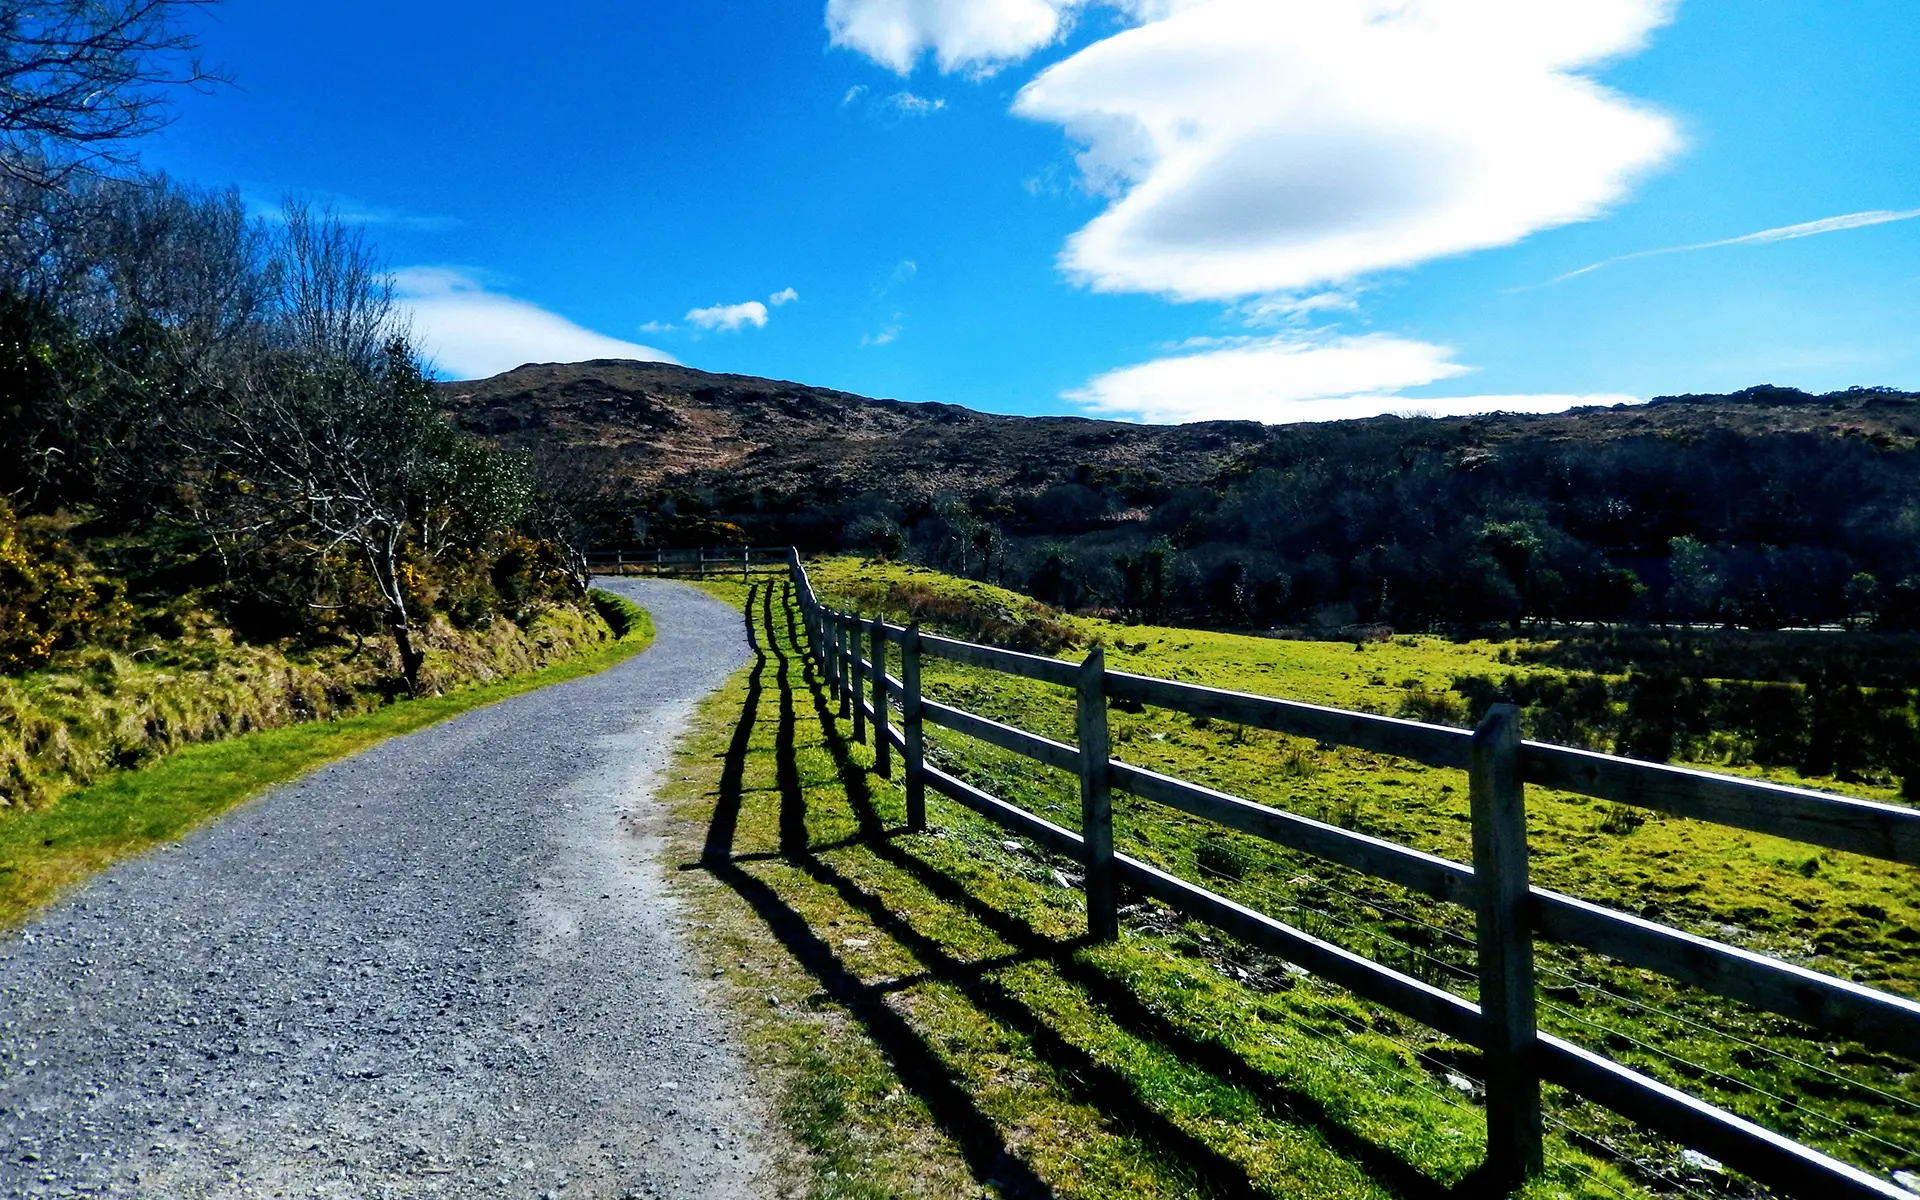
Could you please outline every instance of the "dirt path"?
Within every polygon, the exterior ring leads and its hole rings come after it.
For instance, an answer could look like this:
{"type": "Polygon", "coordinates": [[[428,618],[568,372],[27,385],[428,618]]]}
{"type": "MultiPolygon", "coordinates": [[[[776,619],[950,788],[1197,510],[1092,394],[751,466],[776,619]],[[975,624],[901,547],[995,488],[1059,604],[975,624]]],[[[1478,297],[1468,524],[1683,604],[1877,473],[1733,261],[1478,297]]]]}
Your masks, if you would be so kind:
{"type": "Polygon", "coordinates": [[[110,870],[29,927],[0,937],[0,1196],[619,1197],[767,1195],[773,1133],[686,945],[658,857],[652,783],[691,707],[747,658],[741,616],[684,584],[625,579],[613,585],[653,612],[659,639],[648,652],[601,675],[531,693],[380,746],[271,793],[182,842],[110,870]]]}

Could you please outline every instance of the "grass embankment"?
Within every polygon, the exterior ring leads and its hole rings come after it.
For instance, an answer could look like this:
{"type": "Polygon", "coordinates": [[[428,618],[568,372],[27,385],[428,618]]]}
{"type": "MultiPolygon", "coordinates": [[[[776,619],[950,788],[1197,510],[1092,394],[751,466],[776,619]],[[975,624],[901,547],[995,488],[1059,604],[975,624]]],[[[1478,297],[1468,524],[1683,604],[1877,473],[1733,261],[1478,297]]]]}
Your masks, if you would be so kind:
{"type": "Polygon", "coordinates": [[[397,701],[365,713],[334,720],[317,720],[184,746],[143,768],[116,772],[36,809],[0,812],[0,925],[14,925],[51,901],[65,888],[106,865],[175,838],[266,789],[379,742],[509,697],[601,671],[644,650],[654,638],[650,615],[631,602],[607,592],[594,593],[595,609],[610,624],[606,638],[570,658],[533,670],[424,697],[397,701]]]}
{"type": "MultiPolygon", "coordinates": [[[[1148,904],[1131,905],[1117,946],[1083,945],[1075,863],[1046,857],[935,796],[932,834],[902,835],[903,799],[829,713],[775,606],[769,657],[706,706],[676,796],[691,858],[707,856],[701,902],[720,940],[720,963],[754,990],[750,1041],[791,1072],[790,1116],[814,1155],[821,1195],[956,1194],[969,1180],[1012,1195],[1045,1187],[1064,1197],[1255,1193],[1292,1196],[1471,1195],[1481,1144],[1475,1053],[1148,904]]],[[[1550,886],[1908,993],[1920,991],[1912,870],[1532,789],[1529,799],[1536,878],[1550,886]]],[[[1920,1167],[1920,1075],[1911,1064],[1574,952],[1541,946],[1544,1025],[1780,1130],[1883,1172],[1920,1167]]],[[[1149,710],[1111,713],[1116,756],[1457,859],[1467,858],[1465,779],[1456,773],[1149,710]]],[[[1116,796],[1120,848],[1412,973],[1472,996],[1471,915],[1173,813],[1116,796]]],[[[1116,668],[1384,712],[1495,665],[1498,647],[1420,638],[1356,647],[1105,624],[1033,613],[1084,643],[1099,638],[1116,668]]],[[[1554,1092],[1550,1173],[1533,1195],[1750,1194],[1746,1182],[1554,1092]]],[[[823,597],[872,610],[905,591],[1020,623],[1032,602],[964,581],[837,559],[812,570],[823,597]]],[[[1070,741],[1072,702],[1056,689],[926,659],[929,694],[1070,741]]],[[[938,730],[928,738],[936,763],[1066,825],[1077,825],[1077,794],[1068,778],[938,730]]]]}

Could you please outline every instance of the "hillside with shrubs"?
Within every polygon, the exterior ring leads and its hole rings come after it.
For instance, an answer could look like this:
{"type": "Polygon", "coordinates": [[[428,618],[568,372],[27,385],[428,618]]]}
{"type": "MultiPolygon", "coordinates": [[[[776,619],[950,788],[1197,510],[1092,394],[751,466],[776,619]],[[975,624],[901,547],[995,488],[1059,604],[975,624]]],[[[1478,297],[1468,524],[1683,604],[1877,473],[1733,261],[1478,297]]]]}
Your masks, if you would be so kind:
{"type": "Polygon", "coordinates": [[[392,701],[531,670],[611,642],[616,634],[589,598],[584,562],[566,514],[540,488],[524,461],[457,432],[442,416],[428,366],[413,347],[375,252],[358,230],[295,201],[270,219],[248,213],[237,194],[184,187],[162,176],[69,174],[54,178],[0,177],[0,734],[0,806],[38,806],[109,771],[138,765],[187,743],[371,709],[392,701]]]}

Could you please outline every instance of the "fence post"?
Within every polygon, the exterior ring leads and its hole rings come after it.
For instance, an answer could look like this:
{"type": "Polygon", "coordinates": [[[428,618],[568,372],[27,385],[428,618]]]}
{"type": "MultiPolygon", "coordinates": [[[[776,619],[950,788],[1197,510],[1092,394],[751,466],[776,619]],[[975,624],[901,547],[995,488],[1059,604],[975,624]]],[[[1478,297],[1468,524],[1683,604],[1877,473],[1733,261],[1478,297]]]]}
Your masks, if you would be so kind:
{"type": "Polygon", "coordinates": [[[908,825],[911,832],[924,832],[926,828],[923,725],[921,702],[921,665],[919,623],[915,621],[910,624],[901,640],[903,697],[902,702],[902,720],[904,740],[904,779],[908,825]]]}
{"type": "Polygon", "coordinates": [[[875,754],[875,770],[882,778],[890,778],[892,763],[892,744],[889,736],[887,662],[887,642],[883,617],[876,615],[871,624],[871,673],[875,754]]]}
{"type": "MultiPolygon", "coordinates": [[[[838,651],[838,625],[837,616],[824,610],[820,613],[821,631],[820,645],[824,668],[828,680],[829,696],[837,703],[841,694],[839,676],[840,661],[838,651]]],[[[836,708],[836,715],[845,715],[836,708]]]]}
{"type": "Polygon", "coordinates": [[[847,633],[850,652],[849,658],[850,682],[849,692],[852,706],[853,734],[855,742],[864,742],[866,738],[866,716],[864,691],[865,669],[862,664],[861,653],[861,634],[862,622],[857,608],[850,616],[847,633]]]}
{"type": "Polygon", "coordinates": [[[1118,935],[1114,879],[1111,802],[1107,765],[1110,754],[1107,705],[1104,684],[1104,650],[1096,645],[1081,666],[1077,686],[1077,733],[1085,863],[1085,882],[1089,936],[1096,941],[1111,941],[1118,935]]]}
{"type": "Polygon", "coordinates": [[[1536,1049],[1537,1035],[1524,794],[1519,769],[1520,734],[1518,708],[1510,704],[1494,704],[1473,733],[1470,758],[1470,799],[1473,857],[1477,888],[1477,939],[1488,1133],[1487,1163],[1492,1185],[1509,1189],[1543,1169],[1541,1098],[1536,1049]]]}
{"type": "Polygon", "coordinates": [[[849,701],[850,665],[847,649],[847,618],[845,614],[835,613],[834,618],[834,631],[831,639],[836,660],[836,678],[838,690],[838,715],[844,720],[852,715],[849,701]]]}
{"type": "Polygon", "coordinates": [[[818,622],[815,645],[829,699],[837,698],[837,686],[835,674],[837,662],[832,643],[832,623],[825,611],[819,611],[816,618],[818,622]]]}
{"type": "Polygon", "coordinates": [[[800,602],[804,627],[807,637],[807,655],[814,665],[819,678],[825,678],[826,664],[820,637],[820,616],[818,606],[811,592],[796,549],[789,547],[787,552],[788,572],[792,586],[800,602]]]}

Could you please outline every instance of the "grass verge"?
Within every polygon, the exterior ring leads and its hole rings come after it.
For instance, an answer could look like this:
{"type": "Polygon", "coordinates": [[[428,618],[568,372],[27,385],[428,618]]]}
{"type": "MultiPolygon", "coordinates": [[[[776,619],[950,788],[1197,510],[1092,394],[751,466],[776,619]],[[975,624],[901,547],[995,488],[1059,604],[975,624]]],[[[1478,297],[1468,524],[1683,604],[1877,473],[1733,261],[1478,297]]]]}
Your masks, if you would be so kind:
{"type": "MultiPolygon", "coordinates": [[[[808,1155],[804,1168],[816,1197],[947,1196],[1091,1197],[1278,1196],[1344,1200],[1475,1195],[1484,1123],[1469,1098],[1413,1061],[1407,1025],[1313,979],[1281,972],[1254,981],[1225,970],[1209,932],[1136,905],[1120,943],[1088,945],[1071,862],[1048,857],[960,809],[930,796],[933,829],[919,836],[904,832],[904,798],[893,782],[873,775],[870,748],[853,742],[798,646],[787,611],[754,592],[761,650],[756,662],[703,704],[682,746],[667,797],[680,877],[717,968],[735,983],[741,1032],[757,1067],[784,1080],[783,1116],[808,1155]]],[[[1644,1195],[1623,1173],[1561,1145],[1552,1174],[1528,1189],[1534,1198],[1644,1195]]]]}
{"type": "Polygon", "coordinates": [[[109,864],[175,838],[266,789],[380,742],[515,695],[602,671],[648,648],[654,633],[650,615],[623,597],[595,590],[592,602],[620,637],[586,655],[525,674],[435,696],[399,701],[369,713],[335,721],[316,721],[183,748],[145,768],[123,772],[69,794],[48,807],[11,814],[0,821],[0,925],[16,925],[58,897],[61,891],[109,864]]]}
{"type": "MultiPolygon", "coordinates": [[[[790,1078],[794,1127],[810,1147],[820,1195],[960,1194],[960,1189],[1094,1196],[1131,1194],[1470,1195],[1481,1138],[1475,1053],[1146,903],[1130,906],[1118,946],[1082,946],[1076,863],[1047,856],[935,797],[932,835],[902,835],[903,799],[824,704],[780,610],[759,593],[765,660],[707,705],[675,801],[691,873],[721,943],[720,962],[749,988],[749,1040],[790,1078]]],[[[1920,988],[1920,894],[1913,869],[1529,788],[1533,870],[1547,886],[1907,995],[1920,988]]],[[[1920,1072],[1914,1064],[1569,948],[1540,943],[1542,1023],[1551,1030],[1881,1175],[1920,1170],[1920,1072]]],[[[1116,710],[1110,715],[1117,757],[1461,861],[1466,858],[1466,787],[1462,774],[1158,711],[1116,710]]],[[[1471,914],[1173,812],[1116,796],[1116,836],[1123,850],[1449,990],[1473,996],[1471,914]]],[[[1082,645],[1099,640],[1120,669],[1373,710],[1496,661],[1497,647],[1418,638],[1364,646],[1296,642],[1068,619],[1082,645]]],[[[1555,1090],[1550,1097],[1552,1171],[1535,1194],[1765,1196],[1754,1184],[1555,1090]]],[[[1064,740],[1073,739],[1072,698],[1058,689],[926,659],[923,680],[933,697],[1064,740]]],[[[931,760],[1055,822],[1078,825],[1074,780],[943,731],[929,732],[931,760]]],[[[1020,620],[1020,597],[911,569],[833,559],[811,569],[824,598],[874,611],[900,576],[1020,620]]],[[[1773,777],[1884,798],[1884,789],[1774,771],[1773,777]]],[[[747,590],[734,582],[708,589],[739,604],[747,590]]]]}
{"type": "MultiPolygon", "coordinates": [[[[1537,884],[1905,996],[1920,996],[1920,874],[1915,868],[1540,788],[1527,789],[1531,870],[1537,884]]],[[[1595,955],[1541,941],[1536,948],[1542,1027],[1884,1178],[1920,1171],[1920,1056],[1847,1041],[1595,955]]],[[[1459,861],[1470,860],[1465,774],[1163,711],[1114,708],[1110,720],[1116,758],[1459,861]]],[[[1116,796],[1116,848],[1470,999],[1476,993],[1471,913],[1149,803],[1116,796]]],[[[1405,698],[1443,695],[1447,679],[1489,671],[1505,647],[1418,637],[1361,645],[1290,641],[1071,618],[1082,644],[1104,643],[1111,667],[1161,677],[1405,716],[1405,698]]],[[[1547,1116],[1557,1129],[1661,1193],[1752,1198],[1765,1190],[1604,1110],[1550,1088],[1547,1116]]],[[[933,698],[1071,742],[1075,707],[1064,690],[929,659],[923,682],[933,698]]],[[[939,730],[929,737],[929,758],[995,794],[1071,827],[1079,823],[1074,779],[939,730]]],[[[844,607],[913,588],[1016,613],[1028,601],[982,584],[906,567],[836,558],[809,568],[820,594],[844,607]]],[[[1898,803],[1890,781],[1845,780],[1714,760],[1690,764],[1898,803]]],[[[1477,1076],[1477,1057],[1418,1032],[1397,1038],[1431,1079],[1477,1076]]],[[[1196,951],[1256,980],[1275,965],[1243,949],[1200,943],[1196,951]]]]}

